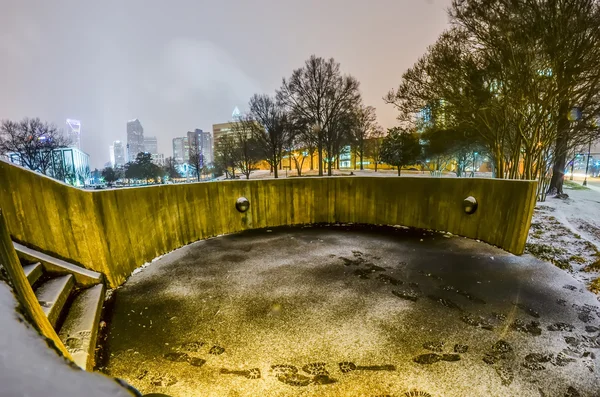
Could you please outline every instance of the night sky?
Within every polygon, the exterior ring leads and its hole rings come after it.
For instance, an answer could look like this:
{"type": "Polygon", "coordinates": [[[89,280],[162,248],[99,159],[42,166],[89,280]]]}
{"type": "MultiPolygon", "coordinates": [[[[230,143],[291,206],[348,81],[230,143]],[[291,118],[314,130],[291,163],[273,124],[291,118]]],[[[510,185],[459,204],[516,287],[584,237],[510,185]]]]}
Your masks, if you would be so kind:
{"type": "Polygon", "coordinates": [[[200,0],[144,1],[139,0],[101,1],[74,0],[30,1],[5,0],[0,8],[0,119],[20,119],[25,116],[42,118],[64,128],[66,118],[80,119],[82,123],[82,149],[91,155],[91,168],[100,167],[109,160],[109,145],[115,140],[126,140],[126,120],[139,118],[147,136],[158,136],[159,152],[172,156],[171,139],[195,128],[211,130],[213,123],[228,121],[235,105],[244,111],[252,93],[273,93],[280,85],[282,77],[288,76],[312,54],[326,58],[333,57],[341,64],[343,71],[359,78],[365,104],[377,107],[379,122],[385,127],[394,126],[396,113],[392,106],[384,104],[381,98],[399,83],[401,74],[417,60],[447,26],[447,10],[450,0],[298,0],[238,0],[204,1],[200,0]]]}

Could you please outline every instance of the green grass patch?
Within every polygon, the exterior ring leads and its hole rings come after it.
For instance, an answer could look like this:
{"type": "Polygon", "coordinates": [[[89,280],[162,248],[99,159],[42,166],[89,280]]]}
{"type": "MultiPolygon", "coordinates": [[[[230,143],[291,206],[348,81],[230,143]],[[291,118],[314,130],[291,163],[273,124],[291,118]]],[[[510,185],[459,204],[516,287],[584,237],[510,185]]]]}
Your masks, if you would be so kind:
{"type": "Polygon", "coordinates": [[[564,270],[572,270],[572,267],[567,259],[563,257],[568,253],[565,249],[549,246],[549,245],[533,243],[526,243],[526,249],[529,253],[538,258],[550,262],[556,266],[564,270]]]}
{"type": "Polygon", "coordinates": [[[598,253],[595,254],[596,259],[595,261],[584,268],[584,271],[589,272],[595,272],[600,271],[600,254],[598,253]]]}
{"type": "Polygon", "coordinates": [[[600,278],[596,278],[596,279],[592,281],[588,287],[588,289],[592,292],[596,294],[600,294],[600,278]]]}
{"type": "Polygon", "coordinates": [[[571,262],[574,262],[582,264],[586,263],[586,259],[581,256],[577,255],[574,255],[569,258],[570,263],[571,262]]]}
{"type": "Polygon", "coordinates": [[[582,185],[578,183],[572,181],[566,180],[565,182],[564,180],[564,185],[568,188],[572,190],[589,190],[589,188],[582,185]]]}

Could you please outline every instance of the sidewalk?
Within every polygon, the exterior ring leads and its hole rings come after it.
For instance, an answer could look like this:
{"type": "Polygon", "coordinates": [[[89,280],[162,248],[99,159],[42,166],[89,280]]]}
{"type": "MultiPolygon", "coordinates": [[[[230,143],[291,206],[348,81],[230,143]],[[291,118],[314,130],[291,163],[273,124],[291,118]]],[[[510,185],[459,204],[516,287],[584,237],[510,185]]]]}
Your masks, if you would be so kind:
{"type": "Polygon", "coordinates": [[[586,284],[590,290],[600,295],[600,187],[590,185],[586,189],[577,184],[572,182],[565,185],[565,192],[569,195],[568,199],[563,200],[550,197],[544,203],[537,203],[534,213],[528,239],[526,251],[539,258],[550,262],[572,274],[574,278],[586,284]]]}

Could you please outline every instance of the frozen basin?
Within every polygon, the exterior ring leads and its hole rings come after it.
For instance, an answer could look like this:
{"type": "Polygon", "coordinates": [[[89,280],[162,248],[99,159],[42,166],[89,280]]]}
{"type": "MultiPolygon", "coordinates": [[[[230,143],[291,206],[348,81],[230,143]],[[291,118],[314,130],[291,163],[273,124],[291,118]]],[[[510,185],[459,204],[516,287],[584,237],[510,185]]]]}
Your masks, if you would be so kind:
{"type": "Polygon", "coordinates": [[[600,306],[595,297],[563,271],[527,255],[518,257],[490,245],[463,238],[422,231],[388,228],[341,226],[258,230],[201,241],[168,254],[132,276],[116,293],[107,317],[110,329],[99,369],[113,376],[123,378],[145,393],[164,393],[174,397],[201,396],[524,396],[596,396],[600,386],[600,306]]]}

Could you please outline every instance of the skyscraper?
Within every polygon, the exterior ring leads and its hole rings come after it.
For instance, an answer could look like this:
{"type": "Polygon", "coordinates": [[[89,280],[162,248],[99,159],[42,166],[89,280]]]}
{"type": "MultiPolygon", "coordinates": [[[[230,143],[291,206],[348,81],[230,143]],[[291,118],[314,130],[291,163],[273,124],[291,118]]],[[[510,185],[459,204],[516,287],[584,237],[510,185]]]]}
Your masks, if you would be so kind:
{"type": "Polygon", "coordinates": [[[184,137],[173,138],[173,157],[176,162],[181,164],[189,162],[189,149],[188,136],[184,137]]]}
{"type": "Polygon", "coordinates": [[[202,130],[200,129],[196,129],[193,131],[188,131],[187,134],[190,155],[190,157],[194,150],[199,149],[200,149],[200,142],[198,134],[202,132],[202,130]]]}
{"type": "Polygon", "coordinates": [[[125,149],[124,144],[120,141],[114,141],[111,147],[111,162],[114,167],[120,167],[124,166],[126,162],[125,149]]]}
{"type": "Polygon", "coordinates": [[[201,129],[195,129],[194,131],[190,131],[187,133],[187,137],[189,144],[189,148],[190,154],[194,148],[197,148],[203,156],[203,163],[207,165],[213,162],[213,156],[212,137],[210,132],[205,132],[201,129]]]}
{"type": "Polygon", "coordinates": [[[155,136],[153,137],[144,137],[144,143],[145,151],[151,154],[157,154],[158,152],[157,138],[155,136]]]}
{"type": "Polygon", "coordinates": [[[127,122],[127,161],[131,162],[135,160],[138,153],[145,151],[144,142],[144,138],[143,127],[138,119],[134,119],[127,122]]]}
{"type": "Polygon", "coordinates": [[[208,131],[204,132],[204,130],[201,134],[199,139],[203,156],[204,156],[204,160],[205,164],[211,164],[213,161],[213,146],[211,133],[208,131]]]}
{"type": "Polygon", "coordinates": [[[79,120],[71,119],[66,119],[67,129],[67,137],[70,143],[69,144],[70,147],[73,147],[81,150],[80,133],[81,135],[81,123],[79,120]]]}

